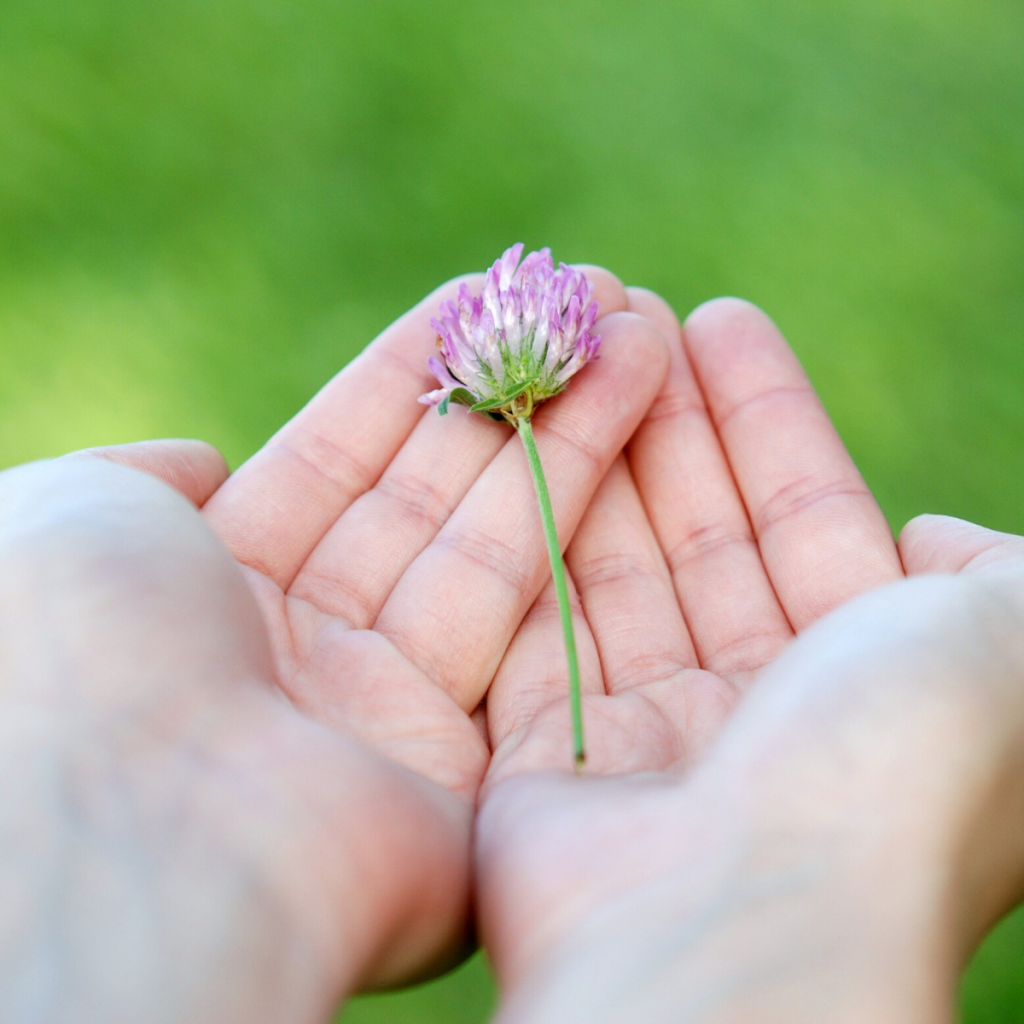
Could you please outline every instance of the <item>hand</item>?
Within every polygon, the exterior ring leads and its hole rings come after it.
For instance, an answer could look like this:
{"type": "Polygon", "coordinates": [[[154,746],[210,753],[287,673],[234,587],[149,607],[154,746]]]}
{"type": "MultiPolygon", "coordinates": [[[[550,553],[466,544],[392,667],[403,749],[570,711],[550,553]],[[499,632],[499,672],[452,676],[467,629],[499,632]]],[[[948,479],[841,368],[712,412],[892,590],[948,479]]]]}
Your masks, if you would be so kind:
{"type": "Polygon", "coordinates": [[[577,624],[588,697],[585,709],[590,773],[618,776],[578,780],[543,769],[568,769],[569,725],[550,594],[536,602],[506,656],[488,698],[488,720],[495,749],[478,826],[479,926],[508,999],[502,1021],[716,1021],[935,1020],[948,1018],[957,971],[979,934],[1022,892],[1024,849],[1017,832],[1024,801],[1018,751],[1024,732],[1024,542],[946,520],[919,520],[907,527],[898,553],[887,526],[795,360],[770,322],[750,306],[728,299],[699,308],[679,335],[671,313],[648,293],[630,292],[631,306],[657,321],[675,343],[667,383],[628,451],[601,486],[566,555],[581,600],[577,624]],[[900,582],[906,572],[966,570],[956,579],[930,577],[900,582]]]}
{"type": "MultiPolygon", "coordinates": [[[[475,795],[490,753],[472,716],[515,629],[543,585],[547,560],[525,456],[508,428],[456,409],[445,420],[415,402],[429,384],[425,361],[439,292],[398,322],[228,481],[222,460],[205,446],[171,441],[104,450],[8,472],[0,480],[6,537],[0,537],[8,690],[51,735],[24,787],[22,807],[45,806],[46,851],[72,836],[66,859],[45,859],[29,890],[39,902],[62,885],[67,912],[25,957],[19,976],[28,987],[58,949],[70,950],[52,985],[53,1019],[147,1020],[319,1020],[345,991],[412,978],[451,960],[464,940],[469,894],[469,845],[475,795]],[[124,466],[159,475],[202,507],[202,516],[167,488],[124,466]],[[45,785],[68,757],[76,783],[45,785]],[[124,973],[107,982],[100,967],[131,956],[124,973]],[[109,880],[103,887],[80,882],[85,871],[109,880]]],[[[603,310],[604,358],[535,420],[560,528],[568,538],[609,464],[633,431],[659,388],[668,361],[664,342],[651,323],[625,312],[625,292],[610,274],[595,270],[592,275],[603,310]]],[[[33,873],[31,856],[11,870],[33,873]]]]}

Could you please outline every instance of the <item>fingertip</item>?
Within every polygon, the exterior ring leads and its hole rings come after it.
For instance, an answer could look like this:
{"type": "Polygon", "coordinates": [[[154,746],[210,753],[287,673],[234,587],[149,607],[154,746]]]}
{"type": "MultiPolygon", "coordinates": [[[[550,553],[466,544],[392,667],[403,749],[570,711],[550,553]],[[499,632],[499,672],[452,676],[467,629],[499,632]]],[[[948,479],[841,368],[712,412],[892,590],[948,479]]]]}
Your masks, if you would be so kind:
{"type": "Polygon", "coordinates": [[[781,338],[781,333],[771,318],[757,306],[746,300],[737,297],[725,296],[709,300],[696,307],[687,317],[682,326],[683,341],[687,348],[703,349],[725,336],[733,337],[754,334],[770,333],[774,337],[781,338]]]}
{"type": "MultiPolygon", "coordinates": [[[[231,471],[226,458],[213,444],[199,440],[182,440],[178,449],[183,462],[183,473],[179,488],[198,506],[202,506],[215,491],[229,478],[231,471]]],[[[178,487],[179,482],[171,481],[178,487]]]]}
{"type": "Polygon", "coordinates": [[[638,382],[642,379],[651,385],[655,394],[664,381],[670,363],[670,348],[667,339],[657,323],[646,316],[630,311],[621,311],[609,315],[597,323],[603,339],[602,345],[616,346],[626,343],[629,368],[625,372],[627,378],[626,383],[638,382]]]}
{"type": "MultiPolygon", "coordinates": [[[[220,483],[230,475],[230,468],[225,457],[216,446],[209,442],[197,439],[181,439],[166,442],[169,446],[173,444],[183,458],[187,458],[195,464],[204,466],[210,479],[217,479],[220,483]]],[[[153,442],[158,445],[164,442],[153,442]]]]}
{"type": "Polygon", "coordinates": [[[671,346],[677,345],[680,335],[680,324],[675,312],[669,303],[656,293],[644,288],[632,286],[626,288],[629,311],[644,316],[656,324],[671,346]]]}
{"type": "Polygon", "coordinates": [[[688,316],[682,327],[682,344],[716,422],[720,424],[731,415],[732,410],[754,395],[770,388],[801,390],[810,390],[811,386],[801,363],[774,321],[762,310],[748,301],[732,297],[722,297],[703,303],[688,316]]]}
{"type": "Polygon", "coordinates": [[[594,289],[594,298],[598,303],[599,315],[604,316],[611,313],[627,310],[628,306],[626,290],[619,278],[610,271],[600,266],[585,264],[573,264],[575,269],[585,274],[594,289]]]}
{"type": "Polygon", "coordinates": [[[719,296],[703,302],[696,306],[686,318],[684,326],[699,328],[738,320],[759,320],[765,322],[771,322],[766,313],[759,307],[748,300],[734,296],[719,296]]]}

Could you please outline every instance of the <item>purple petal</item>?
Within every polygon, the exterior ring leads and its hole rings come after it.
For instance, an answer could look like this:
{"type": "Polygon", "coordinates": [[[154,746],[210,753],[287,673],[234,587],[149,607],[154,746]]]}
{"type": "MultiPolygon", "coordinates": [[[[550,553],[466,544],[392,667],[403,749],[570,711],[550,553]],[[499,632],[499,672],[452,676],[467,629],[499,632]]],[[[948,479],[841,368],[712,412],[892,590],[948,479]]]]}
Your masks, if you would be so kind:
{"type": "Polygon", "coordinates": [[[442,388],[453,389],[462,386],[462,383],[452,375],[447,366],[438,357],[430,356],[427,361],[428,368],[435,377],[442,388]]]}
{"type": "Polygon", "coordinates": [[[495,265],[500,270],[499,285],[499,292],[503,293],[510,287],[524,247],[524,243],[518,242],[506,251],[495,265]]]}
{"type": "Polygon", "coordinates": [[[549,248],[523,255],[524,245],[516,242],[488,269],[480,294],[474,295],[466,284],[460,285],[457,300],[442,303],[437,318],[430,323],[438,335],[442,359],[434,359],[430,366],[442,387],[420,398],[427,404],[437,404],[456,387],[465,387],[477,396],[489,397],[494,393],[493,381],[503,382],[505,370],[503,353],[515,361],[522,359],[524,346],[532,346],[532,358],[543,362],[544,372],[563,382],[596,355],[601,338],[591,333],[598,314],[591,283],[583,273],[561,262],[556,269],[549,248]]]}

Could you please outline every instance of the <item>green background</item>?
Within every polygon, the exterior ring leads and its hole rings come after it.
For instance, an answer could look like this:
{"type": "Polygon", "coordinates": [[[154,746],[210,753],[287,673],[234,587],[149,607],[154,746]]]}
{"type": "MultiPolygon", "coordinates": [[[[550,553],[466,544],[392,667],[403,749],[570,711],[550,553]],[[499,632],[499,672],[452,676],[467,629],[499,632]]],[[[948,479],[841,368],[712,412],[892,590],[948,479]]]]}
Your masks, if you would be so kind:
{"type": "MultiPolygon", "coordinates": [[[[486,3],[311,0],[4,0],[0,5],[0,466],[87,445],[156,436],[199,436],[218,444],[236,465],[382,327],[441,280],[486,265],[513,241],[552,246],[557,258],[606,264],[627,281],[655,287],[683,313],[713,294],[738,293],[763,305],[789,335],[895,528],[921,510],[947,512],[1024,533],[1024,5],[1018,0],[659,0],[486,3]]],[[[355,1001],[345,1022],[482,1022],[494,996],[478,959],[453,976],[414,992],[355,1001]]],[[[987,944],[965,984],[967,1021],[1024,1022],[1024,922],[1014,917],[987,944]]]]}

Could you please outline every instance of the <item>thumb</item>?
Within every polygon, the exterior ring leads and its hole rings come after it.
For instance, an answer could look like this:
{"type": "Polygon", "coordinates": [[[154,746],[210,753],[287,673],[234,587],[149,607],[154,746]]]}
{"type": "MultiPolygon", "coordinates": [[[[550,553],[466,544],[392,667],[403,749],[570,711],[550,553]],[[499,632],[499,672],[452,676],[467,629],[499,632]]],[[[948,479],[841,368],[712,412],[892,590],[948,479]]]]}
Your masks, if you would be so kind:
{"type": "Polygon", "coordinates": [[[929,573],[945,573],[978,572],[996,564],[1012,561],[1024,561],[1024,537],[998,532],[957,518],[935,515],[922,515],[908,522],[901,533],[898,544],[899,553],[908,576],[929,573]]]}
{"type": "Polygon", "coordinates": [[[100,458],[150,474],[172,486],[200,508],[228,477],[230,472],[225,459],[212,445],[196,440],[170,439],[166,440],[151,440],[119,445],[90,448],[70,453],[64,459],[100,458]]]}

